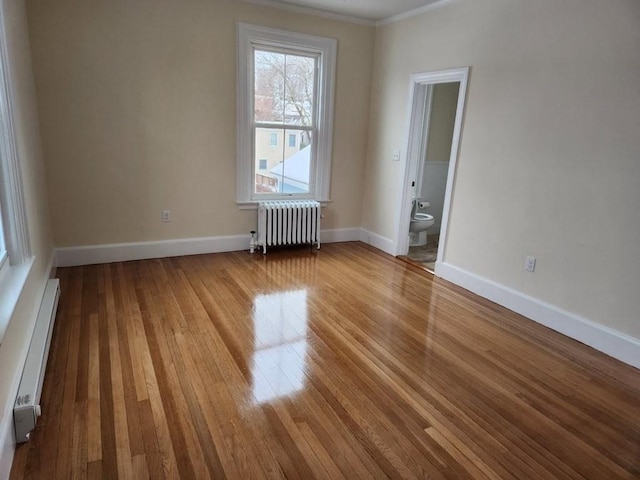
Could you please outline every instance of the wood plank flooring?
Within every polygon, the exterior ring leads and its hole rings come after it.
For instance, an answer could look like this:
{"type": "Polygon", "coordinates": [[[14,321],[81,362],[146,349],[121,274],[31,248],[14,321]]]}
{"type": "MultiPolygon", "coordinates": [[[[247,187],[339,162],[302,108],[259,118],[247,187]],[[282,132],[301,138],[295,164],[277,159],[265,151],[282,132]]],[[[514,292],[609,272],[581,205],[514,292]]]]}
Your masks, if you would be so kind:
{"type": "Polygon", "coordinates": [[[17,448],[11,478],[230,479],[413,479],[640,479],[640,372],[400,261],[358,243],[324,245],[320,251],[274,251],[265,256],[238,252],[59,269],[62,293],[42,398],[43,416],[30,442],[17,448]]]}

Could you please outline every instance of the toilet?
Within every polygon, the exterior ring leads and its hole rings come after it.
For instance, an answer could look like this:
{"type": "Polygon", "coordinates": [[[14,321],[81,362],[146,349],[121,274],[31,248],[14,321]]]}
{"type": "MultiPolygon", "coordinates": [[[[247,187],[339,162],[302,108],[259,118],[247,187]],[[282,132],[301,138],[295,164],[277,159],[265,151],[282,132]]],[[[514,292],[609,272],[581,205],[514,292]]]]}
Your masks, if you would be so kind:
{"type": "Polygon", "coordinates": [[[422,208],[430,206],[428,202],[424,202],[414,201],[414,206],[412,209],[412,216],[410,222],[410,246],[423,246],[427,244],[427,230],[434,225],[435,221],[434,217],[430,214],[417,212],[416,204],[422,208]]]}

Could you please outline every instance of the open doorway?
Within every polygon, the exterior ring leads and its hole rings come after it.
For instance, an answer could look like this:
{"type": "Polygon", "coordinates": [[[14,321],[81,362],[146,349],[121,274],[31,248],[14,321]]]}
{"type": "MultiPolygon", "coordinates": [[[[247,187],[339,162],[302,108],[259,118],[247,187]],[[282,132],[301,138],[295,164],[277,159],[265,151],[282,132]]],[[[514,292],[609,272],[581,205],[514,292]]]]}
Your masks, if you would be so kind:
{"type": "Polygon", "coordinates": [[[411,77],[410,91],[411,109],[407,140],[407,157],[398,236],[398,254],[432,272],[437,273],[438,264],[443,260],[454,179],[462,121],[468,73],[468,68],[416,74],[411,77]]]}

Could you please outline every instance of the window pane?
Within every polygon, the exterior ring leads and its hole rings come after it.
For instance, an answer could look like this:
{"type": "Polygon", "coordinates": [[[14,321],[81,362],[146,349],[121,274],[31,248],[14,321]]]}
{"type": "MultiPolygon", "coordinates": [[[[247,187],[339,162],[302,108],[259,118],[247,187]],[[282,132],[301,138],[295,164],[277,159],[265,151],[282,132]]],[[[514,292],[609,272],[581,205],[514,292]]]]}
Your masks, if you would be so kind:
{"type": "Polygon", "coordinates": [[[285,194],[308,193],[311,167],[312,144],[311,143],[312,133],[308,131],[285,129],[280,129],[275,131],[271,128],[255,128],[255,184],[254,193],[281,193],[285,194]],[[293,145],[288,142],[279,142],[277,148],[273,148],[270,143],[271,135],[275,132],[279,138],[289,138],[294,137],[295,141],[293,145]]]}
{"type": "Polygon", "coordinates": [[[0,213],[0,264],[5,251],[4,234],[2,223],[2,217],[0,213]]]}
{"type": "MultiPolygon", "coordinates": [[[[6,259],[7,255],[4,238],[4,232],[2,224],[2,219],[1,210],[0,211],[0,266],[1,268],[6,259]]],[[[1,205],[0,204],[0,209],[1,209],[1,205]]]]}
{"type": "Polygon", "coordinates": [[[269,122],[313,126],[313,110],[316,62],[316,58],[259,50],[254,51],[254,121],[259,122],[269,122]]]}
{"type": "Polygon", "coordinates": [[[298,56],[294,55],[285,55],[285,120],[287,124],[313,126],[313,107],[316,63],[316,59],[311,57],[298,56]]]}
{"type": "Polygon", "coordinates": [[[254,99],[255,121],[282,123],[284,119],[285,71],[285,54],[259,50],[255,50],[254,55],[254,99]]]}

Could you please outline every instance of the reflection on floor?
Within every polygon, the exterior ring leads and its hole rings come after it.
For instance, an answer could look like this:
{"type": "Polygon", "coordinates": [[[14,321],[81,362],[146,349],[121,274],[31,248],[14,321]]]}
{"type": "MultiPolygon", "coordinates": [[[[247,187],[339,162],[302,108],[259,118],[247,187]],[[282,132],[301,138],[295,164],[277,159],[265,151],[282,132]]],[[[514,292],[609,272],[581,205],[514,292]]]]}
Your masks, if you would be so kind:
{"type": "Polygon", "coordinates": [[[425,266],[429,271],[433,272],[435,269],[435,263],[437,255],[439,240],[439,234],[433,234],[427,236],[427,244],[423,246],[410,246],[407,256],[408,258],[425,266]]]}

